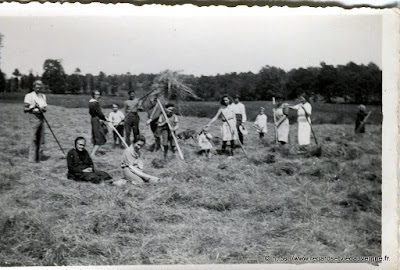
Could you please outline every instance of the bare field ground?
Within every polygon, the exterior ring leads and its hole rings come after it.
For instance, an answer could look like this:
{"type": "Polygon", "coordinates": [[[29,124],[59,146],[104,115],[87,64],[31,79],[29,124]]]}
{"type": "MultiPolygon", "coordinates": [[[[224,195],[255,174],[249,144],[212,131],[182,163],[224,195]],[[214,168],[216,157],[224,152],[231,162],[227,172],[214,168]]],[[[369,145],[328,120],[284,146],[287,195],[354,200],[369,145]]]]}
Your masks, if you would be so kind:
{"type": "MultiPolygon", "coordinates": [[[[23,114],[22,104],[2,103],[0,107],[1,120],[0,143],[0,266],[35,265],[119,265],[146,264],[192,264],[305,262],[301,260],[283,261],[273,259],[307,256],[380,256],[381,249],[381,125],[368,125],[366,135],[353,136],[354,125],[316,125],[315,130],[322,145],[322,152],[312,150],[304,155],[297,154],[296,144],[297,124],[291,125],[291,147],[281,148],[272,143],[274,134],[270,123],[266,142],[260,142],[255,131],[248,126],[250,133],[245,139],[245,146],[250,158],[246,159],[242,151],[237,148],[233,160],[221,155],[215,155],[209,160],[196,154],[196,143],[191,140],[181,141],[185,162],[176,157],[163,166],[154,161],[162,156],[161,152],[154,153],[144,150],[145,171],[163,178],[161,183],[135,186],[130,184],[120,187],[110,185],[75,182],[66,178],[66,161],[47,128],[45,153],[51,158],[38,164],[28,163],[28,150],[30,142],[27,116],[23,114]]],[[[90,120],[87,108],[69,108],[49,106],[46,116],[55,133],[66,151],[72,148],[75,137],[84,135],[88,140],[87,150],[91,150],[90,120]]],[[[107,171],[116,179],[121,179],[120,161],[123,149],[112,149],[110,133],[109,141],[100,149],[94,162],[97,168],[107,171]]],[[[191,117],[181,117],[181,130],[190,129],[200,130],[210,119],[191,117]]],[[[142,114],[141,129],[150,144],[154,140],[142,114]]],[[[211,133],[218,138],[220,122],[212,126],[211,133]]]]}

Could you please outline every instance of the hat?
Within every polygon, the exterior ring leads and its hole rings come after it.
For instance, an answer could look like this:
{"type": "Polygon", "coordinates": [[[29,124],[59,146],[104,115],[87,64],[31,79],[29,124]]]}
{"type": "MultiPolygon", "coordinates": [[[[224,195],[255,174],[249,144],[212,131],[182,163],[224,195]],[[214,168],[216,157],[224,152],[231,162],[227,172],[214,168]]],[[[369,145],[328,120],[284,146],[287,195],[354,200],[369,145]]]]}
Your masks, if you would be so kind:
{"type": "Polygon", "coordinates": [[[243,135],[247,135],[248,133],[247,129],[243,126],[241,125],[239,126],[239,130],[243,135]]]}

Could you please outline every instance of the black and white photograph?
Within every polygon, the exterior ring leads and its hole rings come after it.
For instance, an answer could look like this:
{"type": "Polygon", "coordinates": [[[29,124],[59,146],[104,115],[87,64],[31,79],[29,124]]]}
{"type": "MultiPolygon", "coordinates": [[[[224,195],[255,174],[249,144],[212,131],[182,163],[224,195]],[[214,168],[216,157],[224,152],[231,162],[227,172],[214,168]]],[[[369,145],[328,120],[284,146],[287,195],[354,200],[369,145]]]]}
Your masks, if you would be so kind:
{"type": "Polygon", "coordinates": [[[31,9],[18,5],[0,10],[0,267],[184,265],[242,265],[246,267],[297,264],[303,267],[339,263],[343,265],[362,264],[367,268],[395,269],[397,262],[396,204],[397,200],[397,112],[398,44],[387,40],[399,39],[397,14],[389,10],[295,9],[284,8],[164,7],[138,7],[118,5],[105,9],[101,4],[97,13],[82,5],[45,5],[31,9]]]}

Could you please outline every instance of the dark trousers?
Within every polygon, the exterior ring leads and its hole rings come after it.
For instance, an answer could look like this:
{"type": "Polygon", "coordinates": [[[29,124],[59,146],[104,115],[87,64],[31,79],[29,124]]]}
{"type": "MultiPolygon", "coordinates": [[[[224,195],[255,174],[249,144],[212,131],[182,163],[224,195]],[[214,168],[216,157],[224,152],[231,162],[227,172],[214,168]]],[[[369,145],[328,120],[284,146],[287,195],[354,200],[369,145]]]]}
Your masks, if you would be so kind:
{"type": "Polygon", "coordinates": [[[161,135],[160,128],[158,126],[158,119],[159,118],[155,119],[151,122],[150,121],[150,126],[151,130],[153,133],[155,140],[155,146],[154,150],[156,150],[160,149],[161,143],[161,135]]]}
{"type": "Polygon", "coordinates": [[[106,172],[102,171],[96,171],[94,172],[86,172],[75,174],[68,174],[68,178],[71,179],[73,179],[79,181],[83,181],[95,183],[98,183],[104,180],[109,180],[113,178],[106,172]]]}
{"type": "Polygon", "coordinates": [[[125,139],[127,144],[129,145],[131,144],[130,137],[131,131],[133,131],[133,138],[132,142],[135,143],[137,140],[140,133],[139,130],[139,121],[140,119],[138,114],[136,113],[128,113],[125,118],[125,139]]]}
{"type": "MultiPolygon", "coordinates": [[[[121,136],[122,138],[124,135],[124,125],[117,125],[119,126],[114,126],[118,132],[121,136]]],[[[114,130],[113,133],[114,142],[116,142],[119,138],[116,132],[114,130]]]]}
{"type": "Polygon", "coordinates": [[[31,145],[29,149],[29,161],[34,162],[39,162],[41,158],[43,150],[44,142],[45,129],[44,128],[44,119],[41,115],[30,114],[29,116],[30,128],[32,133],[31,138],[31,145]]]}
{"type": "Polygon", "coordinates": [[[240,114],[236,114],[236,126],[238,134],[239,139],[242,144],[244,143],[243,134],[241,132],[239,127],[242,125],[242,115],[240,114]]]}

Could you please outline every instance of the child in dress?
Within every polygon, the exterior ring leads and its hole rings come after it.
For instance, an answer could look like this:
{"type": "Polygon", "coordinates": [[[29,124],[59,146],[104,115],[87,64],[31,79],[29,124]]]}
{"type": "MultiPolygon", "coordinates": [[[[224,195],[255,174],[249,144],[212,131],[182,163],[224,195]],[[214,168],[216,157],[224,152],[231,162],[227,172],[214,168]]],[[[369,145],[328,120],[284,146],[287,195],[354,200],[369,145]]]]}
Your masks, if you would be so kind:
{"type": "MultiPolygon", "coordinates": [[[[113,104],[112,106],[113,110],[109,115],[109,121],[111,121],[111,123],[121,136],[121,137],[124,136],[124,121],[125,117],[123,113],[119,108],[117,104],[113,104]]],[[[117,141],[119,141],[119,144],[122,149],[123,147],[122,141],[119,137],[115,131],[113,131],[114,145],[113,143],[114,148],[117,144],[117,141]]]]}
{"type": "Polygon", "coordinates": [[[200,153],[202,153],[206,154],[208,158],[211,158],[211,154],[212,144],[210,140],[212,139],[212,135],[208,132],[208,128],[206,127],[204,127],[200,133],[198,138],[198,142],[200,147],[200,153]]]}
{"type": "Polygon", "coordinates": [[[265,112],[265,110],[262,106],[260,109],[260,113],[257,116],[253,126],[257,131],[259,134],[259,138],[262,139],[264,138],[265,133],[267,133],[267,117],[264,112],[265,112]]]}

